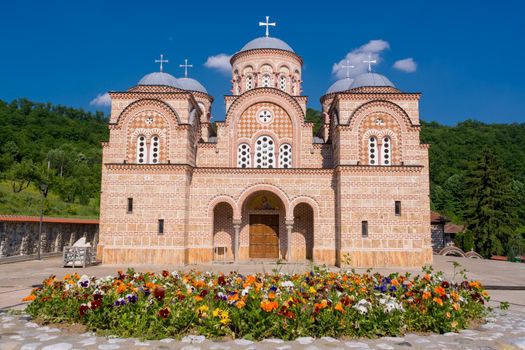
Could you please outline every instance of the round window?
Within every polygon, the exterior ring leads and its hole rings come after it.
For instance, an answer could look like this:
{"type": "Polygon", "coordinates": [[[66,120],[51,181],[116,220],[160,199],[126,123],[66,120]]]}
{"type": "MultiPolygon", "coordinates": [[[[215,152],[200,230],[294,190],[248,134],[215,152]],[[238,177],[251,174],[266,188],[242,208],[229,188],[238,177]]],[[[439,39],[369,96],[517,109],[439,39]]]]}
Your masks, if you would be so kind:
{"type": "Polygon", "coordinates": [[[269,123],[272,119],[273,116],[269,110],[263,110],[259,112],[258,117],[259,121],[262,123],[269,123]]]}

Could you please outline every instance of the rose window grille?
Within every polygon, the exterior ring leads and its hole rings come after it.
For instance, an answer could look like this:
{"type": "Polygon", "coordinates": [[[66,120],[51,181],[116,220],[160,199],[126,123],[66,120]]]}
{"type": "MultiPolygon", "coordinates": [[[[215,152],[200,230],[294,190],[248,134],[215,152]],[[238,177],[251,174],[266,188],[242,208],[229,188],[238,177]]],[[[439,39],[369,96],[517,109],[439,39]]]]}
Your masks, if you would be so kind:
{"type": "Polygon", "coordinates": [[[275,168],[275,157],[274,153],[275,151],[275,147],[274,142],[272,138],[268,136],[262,136],[257,139],[256,143],[255,156],[255,164],[257,168],[275,168]]]}

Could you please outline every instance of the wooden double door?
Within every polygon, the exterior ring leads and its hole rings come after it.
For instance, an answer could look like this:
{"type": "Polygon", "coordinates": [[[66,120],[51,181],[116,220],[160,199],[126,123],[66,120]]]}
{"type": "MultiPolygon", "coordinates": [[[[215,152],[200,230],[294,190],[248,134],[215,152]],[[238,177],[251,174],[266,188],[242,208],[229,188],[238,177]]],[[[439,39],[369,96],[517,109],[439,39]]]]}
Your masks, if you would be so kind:
{"type": "Polygon", "coordinates": [[[279,215],[254,215],[250,215],[249,244],[249,250],[250,258],[266,258],[279,259],[279,215]]]}

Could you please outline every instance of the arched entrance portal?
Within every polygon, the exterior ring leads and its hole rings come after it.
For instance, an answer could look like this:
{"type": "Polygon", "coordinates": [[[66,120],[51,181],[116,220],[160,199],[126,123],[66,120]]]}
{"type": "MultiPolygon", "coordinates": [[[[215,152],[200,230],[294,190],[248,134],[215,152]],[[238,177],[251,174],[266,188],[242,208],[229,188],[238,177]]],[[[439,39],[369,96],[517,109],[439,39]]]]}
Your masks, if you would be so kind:
{"type": "Polygon", "coordinates": [[[314,228],[313,209],[308,203],[300,203],[294,207],[294,221],[292,233],[292,256],[294,260],[313,260],[313,226],[314,228]]]}
{"type": "Polygon", "coordinates": [[[286,253],[286,243],[285,212],[283,203],[276,195],[268,191],[261,191],[255,193],[246,199],[242,212],[243,229],[241,241],[244,241],[247,253],[249,259],[278,259],[284,257],[286,253]]]}
{"type": "Polygon", "coordinates": [[[229,203],[221,202],[214,207],[213,214],[213,259],[222,261],[227,260],[233,260],[234,256],[234,237],[235,233],[232,219],[233,215],[233,209],[229,203]]]}

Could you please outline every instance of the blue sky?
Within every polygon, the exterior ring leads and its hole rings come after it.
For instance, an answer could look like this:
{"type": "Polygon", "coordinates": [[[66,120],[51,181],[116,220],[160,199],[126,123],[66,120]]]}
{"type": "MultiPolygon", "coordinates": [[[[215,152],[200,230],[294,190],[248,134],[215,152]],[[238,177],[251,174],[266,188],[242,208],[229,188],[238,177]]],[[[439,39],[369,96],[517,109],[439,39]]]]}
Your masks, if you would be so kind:
{"type": "Polygon", "coordinates": [[[214,119],[219,120],[224,116],[223,94],[229,94],[231,77],[219,70],[204,67],[207,58],[223,53],[231,56],[252,38],[264,35],[264,29],[257,26],[267,14],[278,25],[269,34],[285,41],[304,59],[303,76],[303,93],[309,97],[309,106],[320,110],[319,98],[336,79],[332,67],[350,53],[368,43],[382,43],[382,49],[377,52],[380,62],[373,70],[387,76],[403,91],[422,92],[421,119],[451,124],[470,118],[488,122],[525,122],[525,3],[520,1],[348,1],[286,2],[282,1],[154,1],[10,1],[3,4],[0,14],[0,99],[7,100],[23,97],[42,102],[51,102],[93,110],[98,109],[108,111],[107,107],[97,107],[89,104],[96,96],[109,90],[124,90],[136,84],[143,75],[159,69],[153,61],[162,52],[169,61],[164,70],[180,78],[184,72],[177,66],[187,57],[195,68],[190,70],[190,76],[199,80],[215,98],[213,109],[214,119]],[[397,60],[412,58],[418,68],[414,72],[404,72],[392,67],[397,60]]]}

